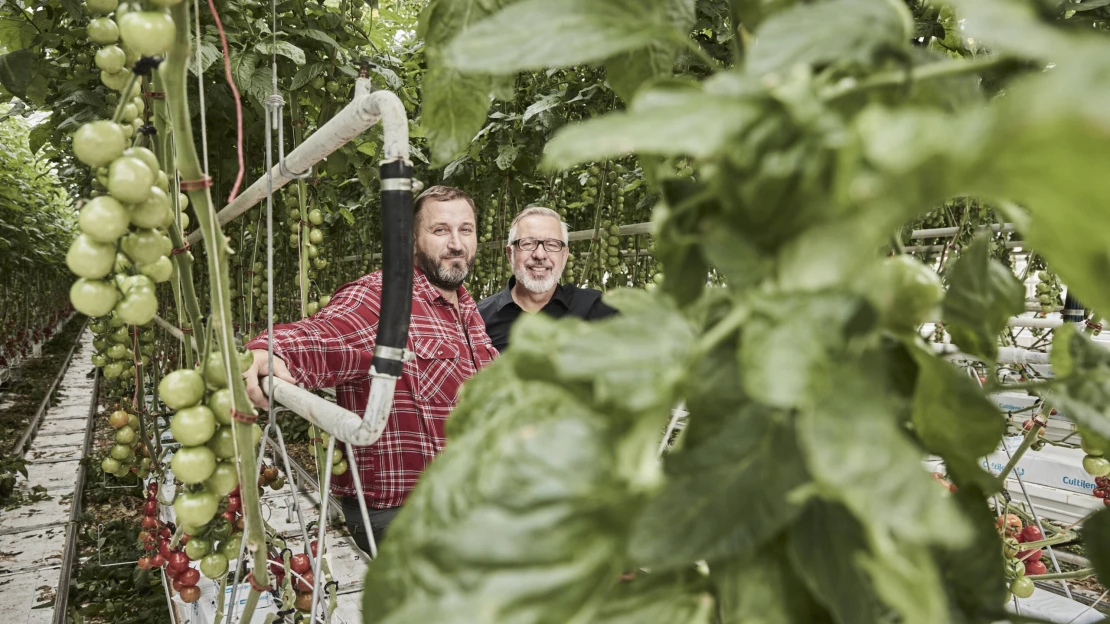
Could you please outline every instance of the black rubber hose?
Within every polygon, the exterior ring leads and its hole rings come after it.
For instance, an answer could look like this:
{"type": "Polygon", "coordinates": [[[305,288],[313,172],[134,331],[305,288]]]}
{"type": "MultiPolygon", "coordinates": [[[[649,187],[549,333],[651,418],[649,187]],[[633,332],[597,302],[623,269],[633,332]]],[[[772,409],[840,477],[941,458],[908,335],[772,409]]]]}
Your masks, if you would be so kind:
{"type": "MultiPolygon", "coordinates": [[[[377,336],[377,346],[390,347],[402,349],[406,346],[410,321],[412,304],[413,254],[413,198],[411,190],[383,190],[381,194],[382,202],[383,279],[381,308],[377,336]]],[[[389,180],[399,179],[412,180],[412,168],[400,160],[381,165],[381,176],[383,187],[389,187],[389,180]]],[[[378,373],[401,377],[404,362],[375,354],[371,364],[378,373]]]]}

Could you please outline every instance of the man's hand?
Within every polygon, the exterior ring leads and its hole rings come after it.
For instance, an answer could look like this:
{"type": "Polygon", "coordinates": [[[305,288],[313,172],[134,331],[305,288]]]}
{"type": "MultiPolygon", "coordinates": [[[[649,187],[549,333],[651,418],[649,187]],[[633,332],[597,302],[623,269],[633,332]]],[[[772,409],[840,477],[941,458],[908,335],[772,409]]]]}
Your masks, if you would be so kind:
{"type": "MultiPolygon", "coordinates": [[[[252,350],[254,360],[250,368],[244,372],[248,396],[255,406],[262,409],[269,409],[269,403],[258,381],[268,376],[270,371],[268,365],[269,358],[267,350],[252,350]]],[[[284,361],[275,355],[273,362],[274,366],[273,375],[279,379],[293,384],[297,383],[291,375],[284,361]]]]}

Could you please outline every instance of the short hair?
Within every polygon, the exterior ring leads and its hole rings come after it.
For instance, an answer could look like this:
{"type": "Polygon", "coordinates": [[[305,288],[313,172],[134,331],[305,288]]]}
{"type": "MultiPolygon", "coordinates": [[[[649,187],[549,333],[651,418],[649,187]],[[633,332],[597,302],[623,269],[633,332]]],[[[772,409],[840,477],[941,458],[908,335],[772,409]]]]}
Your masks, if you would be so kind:
{"type": "Polygon", "coordinates": [[[475,202],[470,195],[460,189],[453,187],[441,185],[434,185],[424,190],[414,201],[413,205],[414,223],[419,223],[420,213],[423,207],[426,202],[446,202],[460,199],[465,201],[471,208],[477,221],[477,211],[475,202]]]}
{"type": "Polygon", "coordinates": [[[525,209],[516,216],[511,223],[509,230],[507,243],[510,244],[516,237],[516,233],[519,222],[523,219],[530,216],[544,216],[553,218],[560,223],[562,234],[562,239],[565,244],[569,244],[569,233],[567,224],[563,222],[560,216],[556,211],[546,207],[538,206],[534,206],[525,209]]]}

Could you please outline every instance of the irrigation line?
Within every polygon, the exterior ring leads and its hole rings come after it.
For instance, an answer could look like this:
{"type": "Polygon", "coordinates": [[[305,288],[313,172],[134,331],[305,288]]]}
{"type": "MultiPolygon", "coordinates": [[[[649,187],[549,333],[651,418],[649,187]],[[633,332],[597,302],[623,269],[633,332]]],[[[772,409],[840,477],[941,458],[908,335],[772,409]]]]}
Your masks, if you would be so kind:
{"type": "MultiPolygon", "coordinates": [[[[76,545],[77,529],[77,520],[81,512],[84,488],[87,476],[87,467],[85,462],[80,461],[71,506],[70,518],[66,526],[66,533],[58,585],[55,596],[53,624],[66,624],[67,618],[68,596],[72,573],[72,566],[77,557],[76,545]]],[[[94,368],[93,387],[81,458],[89,456],[92,445],[97,404],[100,369],[94,368]]],[[[78,338],[83,334],[83,329],[78,338]]]]}
{"type": "Polygon", "coordinates": [[[55,391],[62,378],[67,371],[73,355],[87,327],[88,320],[87,317],[79,332],[58,373],[52,382],[30,423],[18,441],[12,446],[10,454],[22,457],[36,435],[55,391]]]}

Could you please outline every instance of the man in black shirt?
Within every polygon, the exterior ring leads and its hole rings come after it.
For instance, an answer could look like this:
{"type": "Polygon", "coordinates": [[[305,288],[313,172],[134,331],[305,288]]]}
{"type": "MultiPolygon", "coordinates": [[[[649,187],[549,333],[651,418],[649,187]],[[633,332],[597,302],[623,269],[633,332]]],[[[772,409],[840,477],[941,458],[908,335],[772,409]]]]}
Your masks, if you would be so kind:
{"type": "Polygon", "coordinates": [[[618,312],[601,301],[601,291],[559,283],[569,255],[567,226],[555,211],[541,207],[530,207],[516,216],[510,226],[508,243],[506,247],[513,273],[505,289],[480,301],[478,308],[493,346],[501,352],[507,350],[511,326],[522,313],[542,312],[557,319],[568,315],[590,320],[603,318],[618,312]]]}

